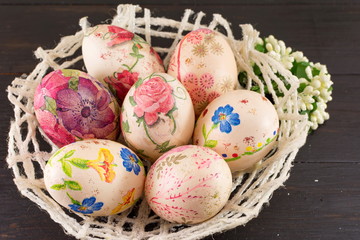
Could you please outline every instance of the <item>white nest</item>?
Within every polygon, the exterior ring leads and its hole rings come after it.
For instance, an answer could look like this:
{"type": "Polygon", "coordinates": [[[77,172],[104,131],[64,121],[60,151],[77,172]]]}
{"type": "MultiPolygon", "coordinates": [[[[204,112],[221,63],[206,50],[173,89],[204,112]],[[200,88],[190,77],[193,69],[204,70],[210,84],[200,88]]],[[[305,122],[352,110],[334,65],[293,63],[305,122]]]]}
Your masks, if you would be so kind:
{"type": "MultiPolygon", "coordinates": [[[[29,75],[14,79],[13,83],[8,88],[8,98],[14,106],[14,114],[15,118],[11,123],[7,161],[14,174],[14,180],[20,192],[49,213],[51,218],[65,229],[66,233],[81,239],[198,239],[217,232],[222,232],[246,223],[258,215],[263,205],[269,201],[274,191],[281,186],[288,177],[294,159],[300,147],[305,143],[309,126],[306,116],[300,115],[297,103],[297,89],[300,81],[294,76],[279,62],[266,55],[255,50],[254,45],[259,33],[253,29],[251,25],[241,25],[243,33],[243,40],[235,40],[229,24],[221,15],[214,14],[212,21],[208,24],[201,23],[204,13],[200,12],[195,15],[192,10],[186,10],[181,21],[163,18],[151,17],[150,11],[134,5],[118,5],[117,14],[113,19],[112,24],[125,28],[133,32],[144,36],[147,42],[152,43],[152,38],[164,38],[172,40],[171,47],[154,46],[155,50],[164,56],[164,64],[168,64],[170,55],[181,38],[189,31],[202,27],[220,30],[224,32],[234,52],[239,69],[246,71],[248,78],[247,89],[255,82],[264,94],[264,85],[253,72],[252,64],[258,64],[263,74],[264,80],[271,94],[281,122],[278,140],[276,146],[268,157],[250,173],[241,173],[234,177],[232,195],[224,208],[213,218],[203,223],[195,225],[182,225],[170,223],[153,214],[144,200],[139,202],[132,208],[118,215],[98,218],[75,214],[57,204],[48,194],[45,188],[42,173],[47,160],[57,147],[49,141],[38,126],[33,107],[33,96],[36,87],[47,72],[54,69],[68,68],[83,58],[77,51],[81,46],[84,34],[82,30],[73,35],[64,37],[54,49],[46,50],[39,48],[34,53],[41,61],[29,75]],[[277,97],[272,87],[271,81],[275,81],[285,96],[281,98],[277,97]],[[284,84],[283,80],[279,79],[275,73],[279,73],[291,86],[288,90],[284,84]],[[52,150],[46,149],[41,149],[46,145],[50,145],[52,150]]],[[[86,19],[81,19],[80,24],[84,30],[88,24],[86,19]]]]}

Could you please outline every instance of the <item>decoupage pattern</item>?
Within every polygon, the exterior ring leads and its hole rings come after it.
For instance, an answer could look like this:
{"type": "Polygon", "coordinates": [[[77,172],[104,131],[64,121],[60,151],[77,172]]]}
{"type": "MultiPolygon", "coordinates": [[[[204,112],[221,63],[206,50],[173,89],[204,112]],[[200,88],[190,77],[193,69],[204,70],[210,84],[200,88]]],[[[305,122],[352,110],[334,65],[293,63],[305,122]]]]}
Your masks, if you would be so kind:
{"type": "Polygon", "coordinates": [[[193,102],[196,115],[199,115],[204,108],[213,100],[225,92],[234,90],[237,84],[237,72],[234,57],[227,42],[217,32],[207,29],[200,28],[185,35],[178,45],[170,61],[168,69],[169,74],[177,77],[184,85],[189,92],[193,102]]]}

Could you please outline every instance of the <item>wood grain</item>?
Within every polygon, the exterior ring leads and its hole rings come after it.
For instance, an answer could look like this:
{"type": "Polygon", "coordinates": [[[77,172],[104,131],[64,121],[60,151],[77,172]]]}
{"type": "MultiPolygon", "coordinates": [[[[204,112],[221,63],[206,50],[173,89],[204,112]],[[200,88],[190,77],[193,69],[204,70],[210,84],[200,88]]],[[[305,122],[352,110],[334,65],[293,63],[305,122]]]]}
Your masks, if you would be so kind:
{"type": "MultiPolygon", "coordinates": [[[[326,63],[331,74],[360,74],[360,62],[357,58],[360,54],[360,34],[358,30],[360,23],[360,5],[342,5],[341,8],[336,5],[290,5],[285,7],[281,5],[260,6],[250,5],[229,6],[225,5],[216,8],[207,5],[194,7],[195,12],[202,11],[206,12],[208,22],[212,13],[220,13],[232,23],[235,36],[241,39],[241,31],[237,25],[243,23],[251,23],[264,37],[272,34],[279,39],[283,40],[295,50],[301,50],[308,58],[314,62],[326,63]]],[[[0,30],[0,41],[2,45],[2,57],[0,61],[0,72],[30,72],[37,62],[31,53],[39,46],[46,48],[53,48],[62,36],[73,34],[80,29],[77,21],[84,16],[89,16],[89,21],[94,24],[99,24],[103,20],[111,18],[115,13],[115,6],[47,6],[1,6],[0,11],[0,22],[6,23],[0,30]],[[21,25],[21,36],[19,29],[21,25]]],[[[165,16],[180,20],[185,6],[177,6],[167,5],[159,7],[151,6],[154,16],[165,16]]]]}
{"type": "MultiPolygon", "coordinates": [[[[219,239],[250,239],[254,240],[273,239],[337,239],[360,240],[360,189],[359,185],[360,177],[360,107],[359,103],[360,81],[360,30],[360,3],[356,0],[317,0],[292,1],[282,0],[246,0],[242,1],[232,0],[185,0],[180,3],[161,0],[140,0],[136,3],[152,10],[154,16],[163,16],[179,20],[187,7],[207,13],[205,20],[211,19],[211,13],[220,13],[231,22],[236,37],[241,38],[241,33],[237,25],[241,23],[251,23],[265,36],[272,34],[283,40],[294,49],[303,51],[310,60],[326,64],[334,82],[333,101],[328,105],[331,119],[314,133],[309,135],[307,142],[301,149],[295,160],[294,166],[284,188],[275,191],[269,206],[265,206],[258,217],[247,224],[226,232],[207,237],[206,240],[219,239]]],[[[6,88],[15,76],[32,71],[38,61],[33,55],[33,51],[39,46],[45,48],[53,48],[62,36],[73,34],[79,30],[78,21],[83,16],[89,16],[89,21],[96,24],[115,15],[116,1],[75,0],[71,1],[49,0],[0,0],[0,54],[0,114],[3,118],[0,122],[0,157],[5,160],[7,153],[7,138],[10,120],[13,116],[12,107],[6,97],[6,88]]],[[[48,214],[40,209],[31,201],[21,196],[12,180],[12,174],[4,162],[0,163],[0,198],[2,202],[0,209],[0,239],[38,239],[75,239],[66,235],[58,224],[51,220],[48,214]]]]}
{"type": "MultiPolygon", "coordinates": [[[[236,0],[229,0],[225,1],[217,0],[187,0],[177,1],[159,0],[155,1],[151,0],[137,0],[136,3],[131,4],[146,5],[175,5],[179,6],[186,5],[199,5],[203,6],[208,5],[222,6],[227,5],[279,5],[317,5],[321,4],[336,5],[352,4],[356,4],[359,2],[356,0],[320,0],[316,1],[310,0],[244,0],[240,1],[236,0]]],[[[0,0],[0,5],[113,5],[122,3],[113,0],[104,0],[100,1],[94,0],[54,0],[50,1],[46,0],[34,0],[30,1],[24,0],[0,0]]],[[[122,2],[125,3],[131,3],[131,1],[127,2],[122,2]]]]}

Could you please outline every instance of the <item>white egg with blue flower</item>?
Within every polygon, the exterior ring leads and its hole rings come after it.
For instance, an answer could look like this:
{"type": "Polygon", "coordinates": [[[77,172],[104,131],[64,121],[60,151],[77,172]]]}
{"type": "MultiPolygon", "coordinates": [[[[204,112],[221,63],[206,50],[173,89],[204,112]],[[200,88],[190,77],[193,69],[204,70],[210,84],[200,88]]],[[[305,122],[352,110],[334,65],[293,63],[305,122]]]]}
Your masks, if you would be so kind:
{"type": "Polygon", "coordinates": [[[145,178],[145,170],[141,161],[135,153],[125,146],[119,143],[110,140],[90,139],[88,140],[80,141],[67,145],[55,152],[47,162],[44,172],[44,179],[46,188],[52,198],[64,207],[78,213],[95,216],[105,216],[117,214],[133,206],[142,195],[145,178]]]}
{"type": "Polygon", "coordinates": [[[268,99],[260,94],[249,90],[236,90],[224,94],[216,99],[207,106],[201,114],[197,121],[193,137],[194,144],[211,148],[221,155],[229,165],[232,172],[241,171],[249,168],[264,158],[273,148],[278,135],[279,124],[279,120],[276,109],[268,99]]]}

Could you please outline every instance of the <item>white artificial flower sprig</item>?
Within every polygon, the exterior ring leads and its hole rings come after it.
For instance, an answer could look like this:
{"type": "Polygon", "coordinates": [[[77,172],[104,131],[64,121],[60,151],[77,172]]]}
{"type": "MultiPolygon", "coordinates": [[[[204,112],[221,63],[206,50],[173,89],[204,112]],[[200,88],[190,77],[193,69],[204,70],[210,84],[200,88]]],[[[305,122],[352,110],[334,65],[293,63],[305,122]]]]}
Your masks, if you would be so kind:
{"type": "MultiPolygon", "coordinates": [[[[281,40],[277,40],[274,36],[270,35],[269,37],[263,39],[259,37],[256,43],[255,49],[268,55],[280,62],[300,80],[300,86],[298,89],[298,93],[299,97],[298,102],[302,114],[308,114],[309,123],[312,130],[316,130],[320,124],[329,119],[329,113],[326,113],[327,103],[332,100],[331,93],[332,95],[332,84],[331,77],[327,70],[326,66],[319,63],[315,63],[311,62],[305,57],[301,51],[292,51],[291,47],[286,47],[285,43],[281,40]]],[[[245,83],[243,73],[240,73],[239,78],[240,84],[245,83]]],[[[257,70],[256,66],[254,66],[254,72],[261,78],[261,72],[257,70]]],[[[279,97],[282,97],[282,93],[274,86],[275,91],[279,97]]],[[[251,89],[256,91],[259,89],[257,85],[251,89]]]]}

